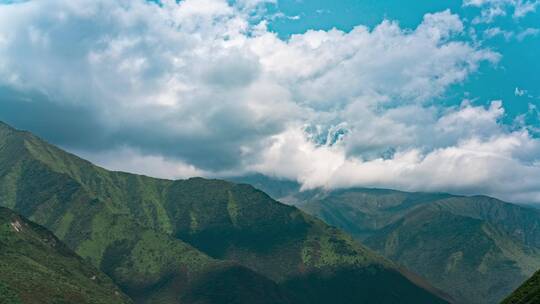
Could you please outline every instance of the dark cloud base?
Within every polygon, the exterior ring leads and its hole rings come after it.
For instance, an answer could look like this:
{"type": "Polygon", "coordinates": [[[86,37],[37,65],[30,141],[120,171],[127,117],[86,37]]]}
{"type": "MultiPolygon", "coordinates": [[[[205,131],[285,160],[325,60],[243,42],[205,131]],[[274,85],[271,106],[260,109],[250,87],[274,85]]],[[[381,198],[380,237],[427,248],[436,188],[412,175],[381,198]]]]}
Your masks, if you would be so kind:
{"type": "MultiPolygon", "coordinates": [[[[158,128],[152,122],[138,123],[135,118],[130,126],[117,126],[114,130],[107,127],[94,109],[80,105],[52,102],[48,97],[38,93],[24,93],[5,87],[0,87],[0,120],[5,122],[17,128],[30,131],[53,144],[72,150],[84,151],[90,153],[109,151],[122,147],[128,147],[136,149],[143,154],[160,155],[172,160],[186,162],[204,170],[214,171],[233,170],[238,168],[242,161],[240,146],[244,142],[257,141],[260,135],[256,132],[248,132],[239,128],[219,128],[208,138],[198,134],[171,134],[158,128]]],[[[273,130],[263,130],[267,132],[273,130]]]]}

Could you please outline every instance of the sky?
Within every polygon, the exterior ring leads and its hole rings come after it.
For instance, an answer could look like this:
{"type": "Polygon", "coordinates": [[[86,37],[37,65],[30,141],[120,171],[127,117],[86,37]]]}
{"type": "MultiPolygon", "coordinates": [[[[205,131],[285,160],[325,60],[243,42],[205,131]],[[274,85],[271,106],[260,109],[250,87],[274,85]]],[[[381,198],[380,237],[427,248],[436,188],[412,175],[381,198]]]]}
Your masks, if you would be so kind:
{"type": "Polygon", "coordinates": [[[375,187],[415,191],[440,191],[461,194],[483,194],[518,203],[540,203],[540,59],[540,0],[470,0],[412,1],[362,0],[323,1],[319,0],[161,0],[66,0],[0,1],[0,120],[34,133],[51,142],[107,168],[167,178],[184,178],[192,176],[224,177],[255,173],[298,181],[306,189],[318,188],[375,187]]]}

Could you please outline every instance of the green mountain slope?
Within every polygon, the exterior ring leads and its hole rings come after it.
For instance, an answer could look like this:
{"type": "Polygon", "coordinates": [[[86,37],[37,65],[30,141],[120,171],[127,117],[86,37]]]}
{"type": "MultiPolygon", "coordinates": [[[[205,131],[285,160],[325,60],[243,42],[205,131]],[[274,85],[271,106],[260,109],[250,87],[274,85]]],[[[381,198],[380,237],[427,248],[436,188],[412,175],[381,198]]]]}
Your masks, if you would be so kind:
{"type": "Polygon", "coordinates": [[[531,304],[540,303],[540,271],[538,271],[529,279],[524,283],[508,297],[500,304],[531,304]]]}
{"type": "Polygon", "coordinates": [[[426,203],[450,197],[448,194],[414,193],[410,193],[398,191],[382,189],[353,189],[349,190],[340,190],[325,194],[320,197],[312,198],[305,201],[299,206],[305,211],[316,216],[333,225],[341,228],[350,233],[356,238],[362,240],[399,219],[405,215],[411,210],[426,203]]]}
{"type": "Polygon", "coordinates": [[[455,196],[447,194],[414,193],[377,189],[350,189],[321,194],[299,205],[304,210],[348,232],[371,248],[392,260],[423,276],[432,284],[448,293],[460,303],[497,303],[540,267],[540,214],[537,210],[507,203],[494,199],[480,196],[472,197],[455,196]]]}
{"type": "Polygon", "coordinates": [[[70,250],[51,233],[44,228],[29,221],[8,209],[0,207],[0,303],[4,304],[29,303],[71,303],[75,304],[84,303],[92,304],[131,303],[130,299],[123,294],[113,283],[110,278],[83,260],[70,250]]]}
{"type": "Polygon", "coordinates": [[[345,234],[292,207],[278,203],[262,192],[250,186],[215,180],[195,179],[171,181],[105,170],[50,145],[29,133],[15,130],[5,125],[0,125],[0,202],[48,228],[81,256],[106,273],[136,302],[229,303],[392,303],[445,303],[427,283],[407,274],[361,245],[345,234]]]}

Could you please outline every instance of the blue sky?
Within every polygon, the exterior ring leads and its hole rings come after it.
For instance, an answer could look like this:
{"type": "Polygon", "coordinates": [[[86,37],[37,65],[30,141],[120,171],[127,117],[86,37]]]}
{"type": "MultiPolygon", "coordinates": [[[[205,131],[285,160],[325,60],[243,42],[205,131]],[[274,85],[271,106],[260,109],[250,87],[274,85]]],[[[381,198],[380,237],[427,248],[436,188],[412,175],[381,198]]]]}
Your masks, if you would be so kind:
{"type": "Polygon", "coordinates": [[[214,177],[259,173],[300,182],[304,188],[383,187],[414,191],[443,191],[464,194],[486,194],[517,202],[540,203],[540,151],[539,100],[540,0],[408,1],[406,6],[397,1],[187,0],[163,0],[158,3],[141,0],[42,0],[38,1],[0,1],[0,120],[33,132],[47,140],[107,168],[169,178],[182,178],[195,175],[214,177]]]}

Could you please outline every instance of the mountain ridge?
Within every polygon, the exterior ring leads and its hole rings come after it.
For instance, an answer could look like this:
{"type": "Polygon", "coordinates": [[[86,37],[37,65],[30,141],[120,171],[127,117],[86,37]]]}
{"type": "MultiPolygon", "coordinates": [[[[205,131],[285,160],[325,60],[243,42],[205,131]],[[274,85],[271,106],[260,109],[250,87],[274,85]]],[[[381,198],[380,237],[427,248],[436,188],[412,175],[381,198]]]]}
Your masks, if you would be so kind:
{"type": "Polygon", "coordinates": [[[311,189],[308,193],[294,193],[300,189],[289,182],[273,181],[269,178],[258,176],[249,176],[235,179],[250,182],[264,190],[269,189],[276,194],[283,194],[294,205],[334,226],[342,229],[375,251],[421,275],[434,285],[448,293],[460,303],[497,303],[540,267],[540,211],[528,207],[504,202],[488,196],[478,195],[467,196],[442,193],[410,192],[386,189],[358,188],[316,191],[311,189]]]}
{"type": "MultiPolygon", "coordinates": [[[[248,185],[239,185],[224,181],[198,178],[172,181],[120,172],[110,172],[53,146],[30,133],[3,126],[0,130],[0,190],[0,202],[50,229],[80,255],[105,272],[127,293],[137,301],[144,303],[160,300],[173,301],[191,299],[195,290],[207,290],[209,282],[216,282],[215,273],[235,277],[260,276],[260,290],[273,294],[278,304],[286,298],[295,303],[328,303],[369,302],[376,298],[382,303],[392,303],[398,299],[411,303],[445,303],[444,295],[424,282],[413,282],[392,263],[377,255],[342,232],[333,228],[293,207],[276,202],[264,193],[248,185]],[[245,267],[245,271],[221,271],[223,263],[232,263],[241,267],[245,267]],[[355,287],[354,291],[336,293],[344,282],[355,287]],[[126,256],[122,261],[114,258],[118,256],[126,256]],[[391,286],[393,291],[389,293],[386,286],[391,286]],[[197,284],[203,284],[203,288],[195,288],[197,284]],[[141,295],[134,290],[143,290],[141,295]]],[[[250,296],[250,290],[215,291],[221,300],[213,298],[213,302],[245,303],[250,296]],[[248,297],[232,301],[226,297],[232,294],[248,297]]],[[[204,295],[207,302],[213,295],[204,295]]],[[[226,289],[237,288],[229,285],[226,289]]]]}

